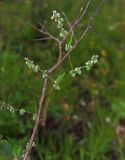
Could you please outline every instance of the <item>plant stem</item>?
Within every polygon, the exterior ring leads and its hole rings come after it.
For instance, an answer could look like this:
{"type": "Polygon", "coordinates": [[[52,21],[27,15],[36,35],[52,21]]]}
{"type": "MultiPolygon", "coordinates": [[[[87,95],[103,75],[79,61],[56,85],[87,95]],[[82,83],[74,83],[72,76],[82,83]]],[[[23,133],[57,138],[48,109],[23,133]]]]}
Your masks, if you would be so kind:
{"type": "Polygon", "coordinates": [[[72,26],[69,23],[70,29],[67,36],[61,41],[59,40],[48,32],[48,31],[43,29],[45,29],[43,26],[42,30],[35,28],[36,29],[41,32],[43,33],[57,42],[59,47],[57,63],[47,72],[47,77],[45,78],[43,87],[41,97],[39,102],[39,106],[37,114],[35,123],[31,136],[29,140],[29,146],[27,150],[25,152],[23,160],[28,160],[30,154],[32,149],[32,145],[34,141],[37,129],[38,129],[40,122],[41,114],[44,108],[45,95],[48,87],[48,81],[49,77],[52,81],[52,79],[50,75],[54,72],[55,72],[58,67],[59,69],[59,67],[63,62],[76,47],[84,37],[89,30],[91,29],[91,25],[90,25],[100,8],[101,6],[105,1],[106,0],[100,0],[100,2],[96,9],[92,15],[89,19],[87,26],[82,34],[77,41],[76,39],[75,42],[71,50],[68,52],[62,57],[62,47],[63,43],[66,39],[69,34],[72,33],[73,35],[74,31],[74,30],[77,25],[81,20],[84,16],[90,4],[91,0],[88,0],[88,3],[86,5],[85,10],[80,10],[80,13],[75,21],[72,26]],[[81,13],[82,11],[82,15],[81,13]]]}
{"type": "Polygon", "coordinates": [[[41,96],[40,98],[38,112],[36,118],[35,124],[33,129],[31,137],[30,137],[28,150],[26,150],[23,160],[28,160],[29,155],[32,149],[32,145],[35,138],[36,132],[39,125],[41,113],[43,108],[45,97],[46,92],[48,87],[48,77],[46,77],[44,81],[44,83],[41,96]]]}
{"type": "Polygon", "coordinates": [[[68,54],[69,61],[72,71],[73,69],[73,64],[72,63],[70,54],[68,54]]]}

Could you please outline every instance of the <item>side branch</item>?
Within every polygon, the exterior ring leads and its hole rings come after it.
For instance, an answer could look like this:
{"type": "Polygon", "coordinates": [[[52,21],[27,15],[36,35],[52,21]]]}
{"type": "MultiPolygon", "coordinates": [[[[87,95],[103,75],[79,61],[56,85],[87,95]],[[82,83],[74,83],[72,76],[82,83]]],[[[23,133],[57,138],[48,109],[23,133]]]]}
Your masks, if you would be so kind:
{"type": "Polygon", "coordinates": [[[91,1],[92,0],[88,0],[87,5],[86,3],[85,10],[83,7],[81,8],[79,13],[74,22],[71,26],[70,24],[70,29],[67,35],[62,41],[64,42],[70,33],[74,32],[73,31],[77,26],[81,20],[82,20],[86,13],[90,5],[91,1]]]}
{"type": "Polygon", "coordinates": [[[59,49],[58,53],[59,51],[58,56],[58,64],[61,60],[62,56],[62,43],[61,42],[57,43],[59,44],[59,49]]]}
{"type": "Polygon", "coordinates": [[[63,42],[59,41],[58,46],[59,47],[58,54],[58,61],[57,62],[48,72],[49,75],[53,73],[58,67],[61,63],[62,57],[62,43],[63,42]]]}

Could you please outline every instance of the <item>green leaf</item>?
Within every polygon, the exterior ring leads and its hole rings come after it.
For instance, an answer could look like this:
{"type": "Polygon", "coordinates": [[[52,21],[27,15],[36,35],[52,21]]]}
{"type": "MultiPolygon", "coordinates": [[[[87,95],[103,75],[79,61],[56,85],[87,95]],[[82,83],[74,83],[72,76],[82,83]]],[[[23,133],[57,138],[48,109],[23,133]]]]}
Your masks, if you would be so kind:
{"type": "Polygon", "coordinates": [[[21,154],[21,146],[20,145],[16,145],[16,143],[13,147],[13,151],[14,157],[19,157],[21,154]]]}
{"type": "Polygon", "coordinates": [[[65,75],[65,73],[62,74],[55,80],[56,84],[59,84],[63,79],[65,75]]]}
{"type": "Polygon", "coordinates": [[[69,41],[68,45],[71,46],[73,37],[71,37],[69,41]]]}
{"type": "Polygon", "coordinates": [[[8,156],[12,156],[13,155],[12,152],[12,147],[10,143],[6,140],[1,140],[0,143],[0,156],[6,156],[4,155],[8,156]]]}

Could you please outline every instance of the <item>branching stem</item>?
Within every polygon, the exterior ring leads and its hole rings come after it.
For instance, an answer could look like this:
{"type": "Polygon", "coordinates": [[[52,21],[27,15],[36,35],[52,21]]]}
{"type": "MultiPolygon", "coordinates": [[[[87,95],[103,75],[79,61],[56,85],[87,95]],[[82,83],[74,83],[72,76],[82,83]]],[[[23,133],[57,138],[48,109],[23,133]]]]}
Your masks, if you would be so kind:
{"type": "Polygon", "coordinates": [[[71,49],[63,56],[62,55],[62,48],[63,44],[67,38],[70,34],[74,37],[74,29],[76,28],[79,23],[83,18],[89,7],[92,0],[88,0],[88,1],[84,10],[82,7],[74,23],[71,25],[66,16],[65,17],[69,26],[69,28],[68,35],[62,40],[60,40],[51,34],[42,26],[42,29],[39,29],[33,26],[33,28],[34,28],[40,32],[46,35],[47,37],[47,39],[51,39],[55,40],[58,44],[58,56],[56,64],[52,67],[51,68],[47,73],[47,75],[44,81],[44,84],[42,90],[41,97],[40,97],[38,110],[35,123],[31,136],[29,140],[29,146],[28,150],[26,150],[23,160],[28,160],[28,158],[30,154],[32,149],[32,145],[34,141],[37,129],[38,129],[40,122],[39,124],[41,117],[42,109],[44,108],[44,104],[46,93],[48,86],[48,78],[50,78],[52,73],[54,73],[59,67],[63,62],[69,55],[77,46],[91,28],[91,23],[94,18],[99,10],[101,6],[105,1],[106,0],[100,0],[100,2],[93,14],[89,19],[88,22],[87,26],[84,31],[81,35],[77,41],[75,38],[75,41],[71,49]]]}

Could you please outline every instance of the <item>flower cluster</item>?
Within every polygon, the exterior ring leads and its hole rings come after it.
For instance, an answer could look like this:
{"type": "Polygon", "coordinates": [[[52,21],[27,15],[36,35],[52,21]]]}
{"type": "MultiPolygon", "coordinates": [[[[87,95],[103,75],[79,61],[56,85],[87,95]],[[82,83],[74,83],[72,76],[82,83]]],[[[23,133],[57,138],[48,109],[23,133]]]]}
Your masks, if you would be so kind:
{"type": "Polygon", "coordinates": [[[77,67],[73,70],[72,70],[69,72],[72,77],[75,77],[77,75],[75,74],[81,75],[81,67],[77,67]]]}
{"type": "MultiPolygon", "coordinates": [[[[26,146],[26,150],[30,149],[29,148],[29,143],[27,143],[26,146]]],[[[32,147],[36,147],[36,145],[34,141],[32,144],[32,147]]]]}
{"type": "Polygon", "coordinates": [[[98,55],[93,55],[90,61],[87,61],[85,64],[85,66],[76,67],[74,70],[72,70],[69,72],[72,77],[74,77],[78,74],[79,75],[81,75],[82,72],[80,71],[84,68],[87,68],[85,69],[90,70],[92,66],[98,62],[98,55]]]}
{"type": "Polygon", "coordinates": [[[65,47],[65,51],[69,52],[69,50],[70,52],[73,46],[70,44],[66,44],[65,47]]]}
{"type": "MultiPolygon", "coordinates": [[[[26,144],[26,148],[23,152],[22,157],[23,159],[26,152],[27,150],[28,152],[30,145],[29,147],[29,143],[26,144]]],[[[32,144],[32,147],[36,147],[36,145],[34,141],[32,144]]],[[[30,160],[30,157],[28,157],[28,160],[30,160]]]]}
{"type": "Polygon", "coordinates": [[[57,23],[57,27],[60,31],[59,37],[60,36],[61,38],[65,38],[68,33],[63,27],[64,25],[64,19],[59,15],[61,14],[56,12],[58,11],[54,10],[53,13],[52,17],[50,18],[53,20],[57,23]]]}
{"type": "Polygon", "coordinates": [[[10,105],[5,103],[6,102],[0,102],[0,111],[9,111],[10,113],[14,113],[15,112],[14,108],[10,105]]]}
{"type": "Polygon", "coordinates": [[[85,68],[88,70],[90,70],[92,66],[98,62],[98,55],[93,55],[90,61],[87,61],[85,64],[85,68]]]}
{"type": "Polygon", "coordinates": [[[15,113],[15,111],[19,111],[20,116],[21,115],[24,115],[26,111],[24,110],[26,109],[19,109],[21,110],[17,109],[16,109],[9,104],[7,104],[4,102],[0,102],[0,111],[9,111],[11,113],[15,113]]]}
{"type": "Polygon", "coordinates": [[[26,65],[31,69],[35,71],[33,72],[38,72],[40,68],[38,65],[34,65],[33,61],[32,61],[27,58],[25,58],[26,62],[26,65]]]}

